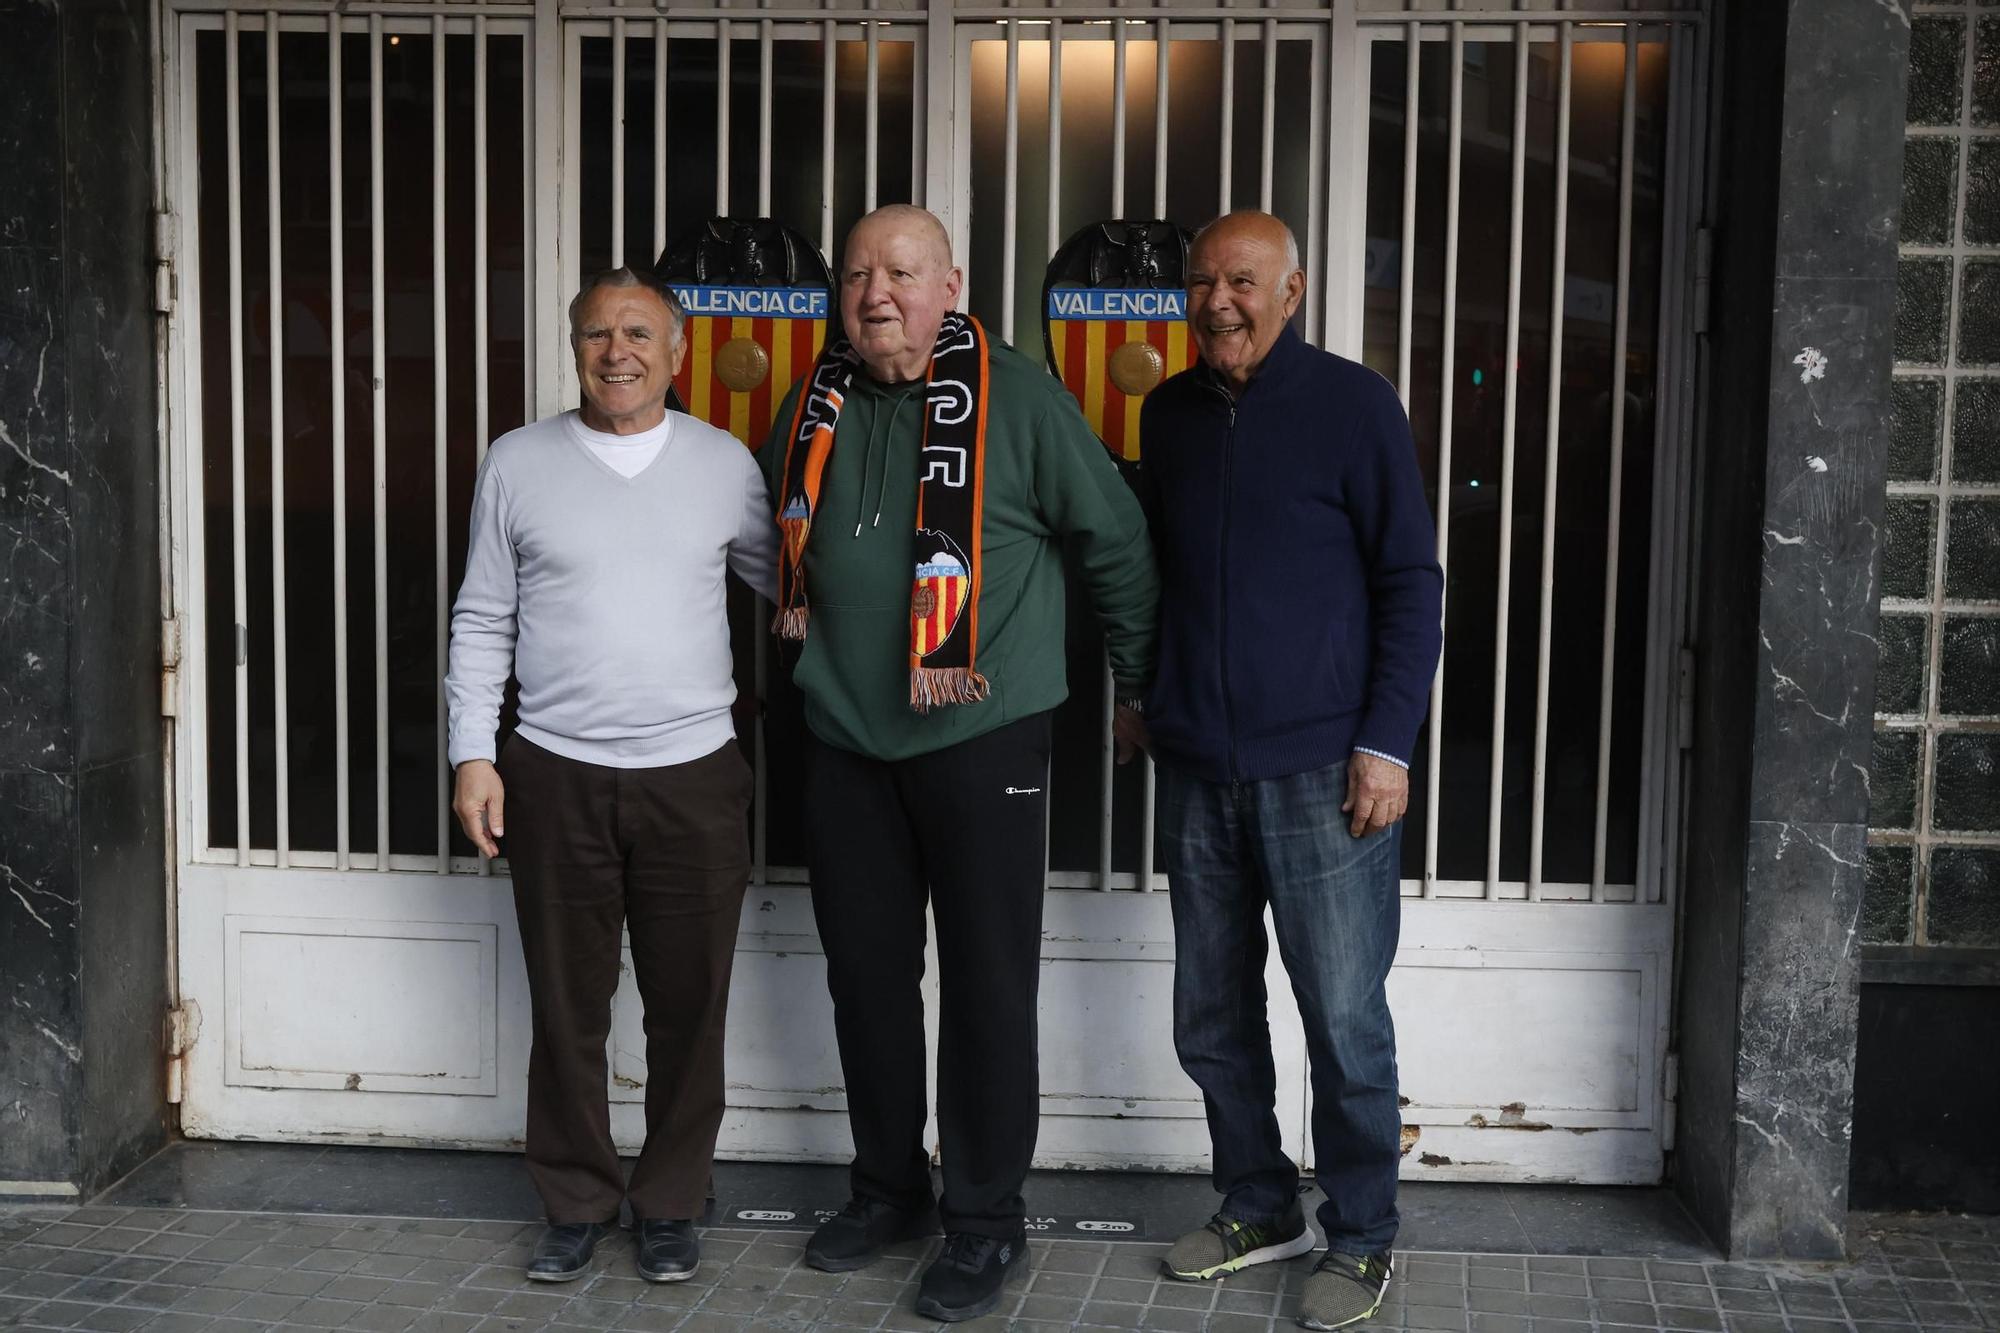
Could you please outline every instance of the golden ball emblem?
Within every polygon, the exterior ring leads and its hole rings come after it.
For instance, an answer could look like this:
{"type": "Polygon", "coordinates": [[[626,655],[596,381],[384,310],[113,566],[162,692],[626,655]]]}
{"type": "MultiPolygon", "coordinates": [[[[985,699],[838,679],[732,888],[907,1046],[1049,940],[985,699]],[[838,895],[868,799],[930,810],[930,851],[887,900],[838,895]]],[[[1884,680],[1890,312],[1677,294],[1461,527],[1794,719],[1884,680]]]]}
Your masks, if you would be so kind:
{"type": "Polygon", "coordinates": [[[714,353],[713,364],[717,378],[733,392],[749,392],[765,381],[769,374],[770,360],[766,350],[751,339],[736,336],[724,344],[714,353]]]}
{"type": "Polygon", "coordinates": [[[1148,341],[1125,342],[1111,352],[1108,365],[1109,377],[1116,388],[1130,396],[1143,396],[1159,383],[1164,374],[1165,363],[1162,353],[1148,341]]]}

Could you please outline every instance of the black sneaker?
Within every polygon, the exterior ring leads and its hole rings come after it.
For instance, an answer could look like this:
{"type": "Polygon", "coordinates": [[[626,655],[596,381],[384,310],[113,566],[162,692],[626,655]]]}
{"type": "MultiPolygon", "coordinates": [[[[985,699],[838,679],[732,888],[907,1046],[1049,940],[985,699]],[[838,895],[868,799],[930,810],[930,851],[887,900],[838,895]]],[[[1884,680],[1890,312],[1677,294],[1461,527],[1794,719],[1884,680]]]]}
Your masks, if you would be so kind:
{"type": "Polygon", "coordinates": [[[540,1238],[524,1273],[529,1280],[541,1282],[566,1282],[580,1276],[589,1266],[596,1242],[605,1235],[611,1224],[593,1223],[550,1224],[540,1238]]]}
{"type": "Polygon", "coordinates": [[[941,1252],[923,1275],[915,1307],[917,1314],[946,1322],[970,1320],[991,1312],[999,1303],[1001,1288],[1009,1273],[1025,1261],[1027,1250],[1024,1229],[1005,1239],[960,1232],[948,1233],[941,1252]]]}
{"type": "Polygon", "coordinates": [[[693,1276],[699,1264],[700,1254],[694,1221],[690,1220],[639,1219],[635,1221],[634,1240],[637,1270],[640,1277],[650,1282],[665,1283],[685,1281],[693,1276]]]}
{"type": "Polygon", "coordinates": [[[1329,1251],[1317,1264],[1303,1285],[1298,1323],[1309,1330],[1335,1330],[1373,1318],[1381,1306],[1392,1272],[1392,1254],[1386,1249],[1365,1256],[1329,1251]]]}
{"type": "Polygon", "coordinates": [[[934,1206],[915,1212],[869,1196],[857,1195],[851,1198],[838,1214],[820,1225],[813,1233],[804,1252],[807,1264],[824,1272],[846,1272],[863,1268],[876,1260],[884,1246],[900,1241],[927,1237],[938,1232],[938,1220],[934,1206]]]}

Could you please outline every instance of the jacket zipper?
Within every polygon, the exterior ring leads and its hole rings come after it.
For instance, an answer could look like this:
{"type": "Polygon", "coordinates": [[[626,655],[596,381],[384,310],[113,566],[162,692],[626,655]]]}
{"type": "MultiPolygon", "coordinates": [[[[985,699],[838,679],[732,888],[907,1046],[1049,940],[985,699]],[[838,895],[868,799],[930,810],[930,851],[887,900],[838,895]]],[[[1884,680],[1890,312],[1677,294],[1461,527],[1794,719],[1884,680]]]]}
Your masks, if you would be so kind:
{"type": "Polygon", "coordinates": [[[1218,548],[1218,583],[1220,610],[1217,651],[1227,733],[1227,759],[1229,780],[1233,783],[1238,780],[1239,767],[1237,759],[1236,732],[1227,657],[1229,638],[1228,557],[1233,501],[1233,444],[1237,410],[1236,400],[1217,386],[1216,391],[1225,397],[1228,413],[1228,428],[1225,435],[1222,504],[1222,525],[1218,548]]]}

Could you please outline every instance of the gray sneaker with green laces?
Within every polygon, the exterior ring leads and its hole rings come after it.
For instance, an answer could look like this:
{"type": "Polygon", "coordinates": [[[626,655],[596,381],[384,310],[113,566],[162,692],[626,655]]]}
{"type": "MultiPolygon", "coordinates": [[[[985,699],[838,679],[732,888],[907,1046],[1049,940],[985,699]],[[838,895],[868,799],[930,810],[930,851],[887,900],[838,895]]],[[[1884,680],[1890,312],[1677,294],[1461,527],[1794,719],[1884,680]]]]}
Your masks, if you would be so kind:
{"type": "Polygon", "coordinates": [[[1317,1237],[1305,1221],[1300,1205],[1294,1200],[1282,1216],[1271,1223],[1252,1223],[1218,1212],[1204,1227],[1180,1237],[1163,1261],[1163,1269],[1169,1276],[1186,1281],[1210,1280],[1260,1264],[1282,1260],[1308,1253],[1317,1246],[1317,1237]]]}
{"type": "Polygon", "coordinates": [[[1377,1314],[1392,1273],[1392,1254],[1387,1249],[1365,1256],[1328,1251],[1308,1276],[1303,1287],[1298,1324],[1313,1330],[1335,1330],[1359,1323],[1377,1314]]]}

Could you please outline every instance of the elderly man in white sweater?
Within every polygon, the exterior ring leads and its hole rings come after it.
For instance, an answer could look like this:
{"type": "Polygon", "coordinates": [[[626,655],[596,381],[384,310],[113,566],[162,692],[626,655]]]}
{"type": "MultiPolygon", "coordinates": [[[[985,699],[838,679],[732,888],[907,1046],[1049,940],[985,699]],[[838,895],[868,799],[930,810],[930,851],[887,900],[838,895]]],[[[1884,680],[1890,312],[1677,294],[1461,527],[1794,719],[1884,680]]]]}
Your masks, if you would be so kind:
{"type": "Polygon", "coordinates": [[[745,820],[753,778],[735,743],[730,709],[735,697],[725,606],[727,572],[771,598],[779,544],[765,485],[749,451],[730,435],[663,406],[684,353],[683,314],[672,292],[652,277],[621,268],[588,281],[569,309],[583,407],[511,432],[492,444],[476,485],[465,578],[455,608],[447,683],[456,813],[468,836],[490,857],[505,835],[533,1009],[525,1155],[550,1223],[526,1270],[537,1281],[568,1281],[586,1270],[596,1243],[630,1201],[640,1276],[656,1282],[686,1280],[700,1261],[694,1221],[703,1213],[724,1100],[723,1029],[736,928],[749,868],[745,820]],[[628,927],[647,1040],[646,1142],[627,1185],[609,1133],[605,1053],[623,927],[628,927]],[[495,764],[499,704],[510,672],[520,681],[519,725],[495,764]]]}

